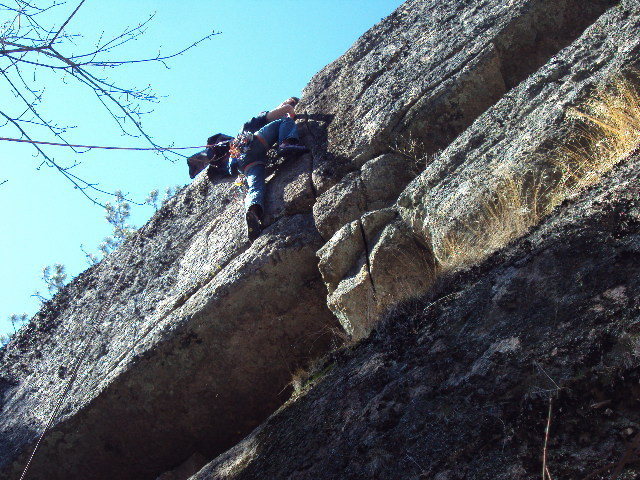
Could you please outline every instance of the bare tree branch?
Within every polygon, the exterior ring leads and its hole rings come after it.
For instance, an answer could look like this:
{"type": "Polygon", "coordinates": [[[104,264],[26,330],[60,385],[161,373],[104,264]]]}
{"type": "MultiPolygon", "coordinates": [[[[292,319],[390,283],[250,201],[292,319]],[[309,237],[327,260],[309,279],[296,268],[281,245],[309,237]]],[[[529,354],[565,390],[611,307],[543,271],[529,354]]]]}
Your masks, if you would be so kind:
{"type": "Polygon", "coordinates": [[[53,37],[49,42],[49,46],[52,46],[55,41],[62,32],[63,30],[75,15],[80,8],[84,4],[85,0],[81,0],[79,4],[58,30],[53,37]]]}
{"type": "MultiPolygon", "coordinates": [[[[70,25],[87,0],[79,0],[74,9],[58,24],[51,22],[52,16],[47,13],[64,6],[64,2],[53,0],[47,5],[38,6],[26,0],[0,0],[0,12],[4,11],[9,14],[7,21],[0,25],[0,84],[4,83],[21,107],[18,112],[9,112],[9,106],[0,106],[0,126],[4,128],[14,127],[22,138],[32,141],[29,129],[43,129],[60,143],[66,144],[76,154],[85,153],[72,146],[64,136],[73,127],[60,124],[43,113],[42,106],[46,100],[45,89],[36,77],[39,72],[49,72],[65,83],[74,81],[92,93],[124,135],[142,139],[166,159],[172,161],[182,155],[160,147],[142,125],[142,117],[152,111],[142,105],[157,103],[159,99],[149,86],[142,89],[116,84],[102,73],[106,69],[141,63],[158,62],[169,68],[166,62],[192,49],[220,33],[212,32],[177,52],[165,55],[159,52],[153,57],[115,60],[109,57],[120,47],[144,34],[154,15],[134,26],[125,28],[121,33],[107,39],[103,33],[86,49],[70,53],[71,48],[80,50],[83,36],[69,32],[70,25]]],[[[39,145],[33,144],[37,156],[43,159],[40,167],[47,166],[56,170],[93,203],[103,205],[99,198],[103,195],[115,195],[98,187],[97,183],[85,180],[71,173],[71,169],[78,165],[77,160],[70,166],[62,166],[39,145]]]]}
{"type": "MultiPolygon", "coordinates": [[[[86,190],[92,190],[95,192],[116,197],[115,193],[104,190],[97,187],[98,183],[90,183],[70,173],[69,171],[74,165],[70,167],[62,167],[55,162],[52,158],[45,153],[39,145],[33,144],[40,155],[45,158],[45,163],[46,165],[55,169],[59,172],[73,184],[74,188],[79,190],[85,197],[93,203],[104,208],[106,206],[101,203],[95,198],[88,194],[86,190]]],[[[15,126],[25,138],[32,140],[25,130],[20,125],[17,121],[7,116],[4,112],[0,111],[0,116],[3,116],[7,121],[15,126]]]]}

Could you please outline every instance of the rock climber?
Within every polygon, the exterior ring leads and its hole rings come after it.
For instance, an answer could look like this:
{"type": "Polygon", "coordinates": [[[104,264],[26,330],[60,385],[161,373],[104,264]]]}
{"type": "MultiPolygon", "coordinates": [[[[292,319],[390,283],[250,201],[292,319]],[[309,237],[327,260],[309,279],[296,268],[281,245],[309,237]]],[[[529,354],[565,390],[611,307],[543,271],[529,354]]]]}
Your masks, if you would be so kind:
{"type": "Polygon", "coordinates": [[[268,150],[278,144],[277,153],[284,158],[300,155],[310,150],[306,147],[300,144],[297,127],[295,123],[295,107],[300,100],[295,97],[290,97],[273,110],[263,112],[245,123],[241,131],[235,138],[222,134],[216,134],[208,139],[206,150],[195,155],[188,159],[189,168],[191,179],[208,164],[208,176],[240,174],[246,176],[247,192],[245,199],[245,212],[249,240],[252,242],[261,234],[264,211],[265,172],[268,150]]]}

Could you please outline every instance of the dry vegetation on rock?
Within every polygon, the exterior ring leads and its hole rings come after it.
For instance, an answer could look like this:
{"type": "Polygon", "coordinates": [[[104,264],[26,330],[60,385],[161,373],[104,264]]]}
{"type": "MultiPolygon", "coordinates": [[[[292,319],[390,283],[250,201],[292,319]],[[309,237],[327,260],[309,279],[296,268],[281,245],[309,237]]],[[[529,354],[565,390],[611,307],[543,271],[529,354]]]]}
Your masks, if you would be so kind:
{"type": "Polygon", "coordinates": [[[486,195],[474,217],[462,220],[458,228],[441,237],[434,235],[433,251],[442,271],[454,271],[479,262],[514,239],[521,236],[567,198],[598,182],[601,177],[636,150],[640,142],[640,97],[638,73],[619,75],[604,83],[591,98],[579,107],[569,111],[567,117],[572,123],[571,134],[566,143],[551,151],[541,163],[549,166],[528,178],[516,175],[507,169],[502,173],[493,190],[486,195]]]}

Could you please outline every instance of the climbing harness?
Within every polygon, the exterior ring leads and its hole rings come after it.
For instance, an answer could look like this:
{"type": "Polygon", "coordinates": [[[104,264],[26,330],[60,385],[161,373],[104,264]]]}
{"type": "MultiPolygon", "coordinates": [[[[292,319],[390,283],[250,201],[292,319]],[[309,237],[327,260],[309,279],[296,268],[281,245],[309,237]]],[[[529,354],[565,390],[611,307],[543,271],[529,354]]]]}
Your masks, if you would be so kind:
{"type": "Polygon", "coordinates": [[[231,141],[229,147],[230,158],[238,159],[238,160],[244,157],[248,151],[250,145],[254,138],[254,134],[249,132],[242,132],[231,141]]]}
{"type": "Polygon", "coordinates": [[[247,178],[243,173],[239,173],[234,182],[234,186],[236,187],[232,193],[232,197],[234,201],[243,202],[246,195],[248,189],[247,178]]]}

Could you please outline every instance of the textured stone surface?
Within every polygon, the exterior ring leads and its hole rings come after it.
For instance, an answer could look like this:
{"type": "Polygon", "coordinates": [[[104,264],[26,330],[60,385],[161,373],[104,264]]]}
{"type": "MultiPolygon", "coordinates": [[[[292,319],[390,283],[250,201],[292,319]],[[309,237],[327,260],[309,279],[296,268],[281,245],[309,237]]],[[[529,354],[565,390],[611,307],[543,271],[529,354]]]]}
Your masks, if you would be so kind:
{"type": "Polygon", "coordinates": [[[352,271],[354,266],[360,259],[362,252],[366,250],[362,233],[360,221],[355,221],[346,225],[335,235],[318,251],[319,263],[319,268],[330,294],[334,291],[340,281],[352,271]]]}
{"type": "Polygon", "coordinates": [[[459,226],[460,221],[472,222],[485,198],[495,189],[498,180],[507,172],[516,178],[537,177],[550,169],[550,155],[546,153],[562,142],[571,127],[565,116],[569,108],[578,105],[592,93],[596,86],[620,71],[637,65],[640,58],[640,39],[636,33],[640,24],[636,14],[629,15],[622,7],[613,9],[585,33],[579,40],[556,56],[484,114],[445,150],[403,193],[398,202],[402,216],[415,230],[437,241],[459,226]]]}
{"type": "Polygon", "coordinates": [[[34,460],[28,479],[151,479],[185,475],[243,438],[286,399],[293,370],[327,349],[329,331],[338,325],[327,304],[355,340],[368,336],[387,307],[430,287],[430,297],[409,304],[370,339],[336,357],[322,386],[278,412],[233,449],[218,458],[193,478],[350,478],[525,479],[539,474],[540,441],[547,407],[548,377],[561,383],[563,420],[559,422],[553,478],[582,478],[590,466],[612,461],[638,422],[633,391],[638,380],[635,320],[637,316],[638,168],[635,163],[574,205],[565,206],[538,231],[477,269],[452,279],[434,280],[437,267],[430,250],[434,237],[469,216],[503,169],[530,170],[544,165],[525,161],[564,135],[564,109],[584,98],[598,81],[617,67],[638,63],[638,2],[623,0],[578,39],[613,1],[545,0],[410,0],[311,80],[300,106],[300,131],[313,154],[282,165],[269,182],[265,233],[251,246],[245,239],[241,194],[230,180],[210,184],[202,175],[172,200],[120,250],[70,283],[0,354],[0,479],[17,478],[87,342],[89,346],[74,384],[34,460]],[[592,427],[582,421],[592,404],[611,400],[621,414],[592,427]],[[445,149],[389,208],[415,173],[413,155],[431,154],[445,149]]]}
{"type": "Polygon", "coordinates": [[[477,0],[446,2],[431,0],[409,0],[391,15],[366,33],[341,57],[317,74],[305,89],[299,111],[307,113],[307,127],[314,139],[314,182],[319,195],[337,183],[346,172],[359,168],[367,161],[413,139],[422,143],[425,150],[431,152],[444,147],[505,93],[574,39],[613,2],[606,0],[515,0],[508,2],[477,0]]]}
{"type": "Polygon", "coordinates": [[[339,182],[320,196],[314,205],[313,209],[315,222],[320,234],[327,240],[340,228],[344,225],[360,217],[367,209],[367,203],[364,190],[360,176],[358,172],[353,172],[348,174],[339,182]]]}
{"type": "Polygon", "coordinates": [[[365,197],[367,200],[367,211],[382,209],[391,205],[397,198],[399,194],[416,175],[418,171],[414,161],[394,154],[384,154],[369,161],[363,165],[360,176],[363,184],[365,197]]]}
{"type": "MultiPolygon", "coordinates": [[[[315,252],[322,243],[309,213],[278,218],[251,247],[245,239],[241,200],[230,180],[210,186],[203,173],[157,213],[155,217],[118,251],[74,280],[1,352],[0,478],[16,478],[71,375],[76,356],[90,343],[74,384],[30,468],[28,479],[109,478],[130,479],[153,478],[197,453],[209,458],[241,438],[278,406],[293,369],[326,348],[326,331],[335,321],[326,307],[324,289],[320,281],[315,252]],[[95,313],[112,297],[111,308],[96,318],[95,313]]],[[[303,193],[304,188],[297,188],[300,163],[279,172],[270,187],[281,185],[281,211],[288,211],[287,187],[303,193]],[[280,175],[293,181],[277,181],[280,175]]],[[[300,195],[289,196],[295,204],[300,195]]]]}
{"type": "MultiPolygon", "coordinates": [[[[301,109],[311,112],[322,109],[323,115],[311,114],[305,126],[315,140],[313,181],[319,195],[313,209],[316,226],[326,241],[344,225],[368,211],[389,206],[416,174],[415,161],[400,155],[383,155],[394,148],[418,158],[445,146],[528,75],[577,37],[612,2],[598,1],[578,4],[574,1],[456,2],[409,1],[388,18],[364,35],[345,55],[316,75],[305,91],[301,109]]],[[[375,295],[366,284],[361,256],[357,256],[360,274],[352,277],[329,300],[329,306],[343,318],[343,324],[360,323],[369,317],[368,310],[359,310],[358,319],[346,320],[347,312],[358,311],[357,302],[346,298],[351,295],[371,300],[375,295]]],[[[427,246],[431,241],[429,229],[421,230],[422,222],[413,222],[418,214],[412,203],[402,210],[404,219],[427,246]]],[[[491,182],[489,169],[472,176],[485,190],[491,182]]],[[[410,281],[406,295],[418,294],[428,283],[410,281]]],[[[468,206],[451,201],[458,210],[454,216],[444,211],[443,217],[454,222],[468,206]]],[[[414,200],[431,206],[423,190],[431,188],[430,183],[413,195],[414,200]]],[[[495,125],[492,130],[482,127],[482,135],[501,135],[501,125],[495,125]]],[[[484,136],[475,135],[470,142],[482,145],[484,136]]],[[[523,103],[521,107],[525,120],[531,104],[523,103]]],[[[452,201],[459,192],[444,190],[452,201]]],[[[511,118],[503,110],[495,118],[511,118]]],[[[424,259],[430,265],[434,260],[424,259]]]]}
{"type": "MultiPolygon", "coordinates": [[[[370,273],[375,290],[378,309],[380,314],[393,305],[419,293],[425,292],[434,282],[436,273],[434,262],[430,253],[417,239],[413,233],[400,221],[395,221],[384,226],[378,234],[366,235],[371,239],[369,257],[370,273]]],[[[362,220],[365,231],[367,233],[367,215],[362,220]]]]}
{"type": "Polygon", "coordinates": [[[390,206],[411,180],[416,176],[417,172],[414,161],[394,154],[385,154],[365,162],[360,171],[352,172],[346,175],[342,180],[318,197],[313,207],[314,216],[317,227],[323,238],[328,239],[341,227],[347,223],[355,220],[368,211],[377,210],[390,206]]]}
{"type": "MultiPolygon", "coordinates": [[[[607,465],[623,465],[622,479],[639,476],[637,461],[625,466],[620,460],[638,433],[640,418],[634,394],[640,379],[638,332],[640,285],[640,161],[636,158],[597,188],[587,191],[577,203],[566,205],[536,231],[475,269],[440,281],[428,296],[399,307],[370,338],[329,358],[305,392],[288,403],[239,444],[207,465],[192,480],[234,480],[263,478],[330,479],[368,479],[527,480],[541,477],[544,434],[552,396],[551,428],[547,452],[551,478],[584,479],[607,465]]],[[[607,474],[590,478],[613,478],[607,474]]]]}
{"type": "MultiPolygon", "coordinates": [[[[547,153],[565,139],[571,126],[566,120],[566,112],[569,107],[577,105],[591,94],[597,85],[621,69],[636,65],[640,59],[640,39],[635,33],[640,25],[637,17],[619,7],[604,15],[578,39],[528,78],[505,95],[503,99],[490,108],[430,163],[421,175],[411,182],[401,194],[396,206],[406,227],[427,251],[420,250],[417,260],[433,264],[432,245],[441,243],[445,237],[460,230],[461,225],[473,225],[486,210],[486,199],[493,195],[502,178],[539,178],[556,169],[547,153]]],[[[339,293],[342,298],[333,298],[329,306],[358,303],[347,296],[362,296],[360,291],[342,288],[339,293]]],[[[397,281],[389,274],[385,279],[372,279],[376,289],[397,291],[397,281]]],[[[424,292],[431,282],[408,281],[404,292],[409,296],[424,292]]],[[[381,239],[377,248],[397,251],[397,237],[388,235],[388,239],[381,239]]],[[[389,269],[388,261],[377,267],[378,260],[369,255],[370,271],[389,269]]],[[[343,323],[371,323],[360,315],[349,320],[342,319],[343,323]]],[[[324,217],[322,225],[330,226],[329,220],[324,217]]],[[[359,258],[357,252],[352,252],[351,258],[359,258]]],[[[405,258],[410,259],[412,254],[406,253],[405,258]]]]}
{"type": "Polygon", "coordinates": [[[340,321],[344,329],[355,340],[366,337],[377,323],[382,313],[391,306],[425,289],[434,282],[435,267],[429,250],[419,243],[413,233],[397,217],[395,209],[383,209],[367,213],[361,218],[344,226],[318,251],[320,272],[328,290],[328,305],[340,321]]]}

